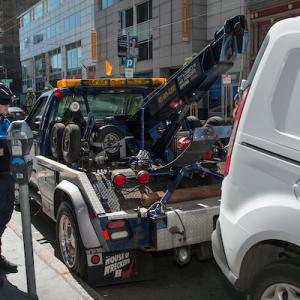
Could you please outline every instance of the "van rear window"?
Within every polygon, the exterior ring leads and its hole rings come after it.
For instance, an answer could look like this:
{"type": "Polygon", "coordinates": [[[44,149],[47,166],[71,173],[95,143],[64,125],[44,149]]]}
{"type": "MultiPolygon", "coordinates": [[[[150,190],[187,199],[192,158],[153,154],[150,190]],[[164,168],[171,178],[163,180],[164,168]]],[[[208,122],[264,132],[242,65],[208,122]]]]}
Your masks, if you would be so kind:
{"type": "Polygon", "coordinates": [[[248,84],[246,85],[251,85],[257,71],[259,65],[267,47],[270,39],[269,35],[268,33],[264,40],[257,55],[251,70],[248,77],[247,82],[248,84]]]}

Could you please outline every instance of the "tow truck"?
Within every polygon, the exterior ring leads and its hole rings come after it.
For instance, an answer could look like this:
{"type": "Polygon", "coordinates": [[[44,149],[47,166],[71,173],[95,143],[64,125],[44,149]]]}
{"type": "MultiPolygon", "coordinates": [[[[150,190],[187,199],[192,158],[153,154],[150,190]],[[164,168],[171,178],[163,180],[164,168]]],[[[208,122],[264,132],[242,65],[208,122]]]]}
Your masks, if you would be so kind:
{"type": "Polygon", "coordinates": [[[231,126],[211,126],[208,121],[203,127],[194,127],[187,117],[193,93],[204,94],[219,76],[232,66],[237,54],[242,52],[247,35],[245,16],[237,16],[225,22],[223,27],[215,33],[214,39],[195,58],[167,80],[163,78],[138,79],[120,78],[106,78],[90,80],[76,79],[66,79],[58,81],[57,88],[42,94],[26,119],[34,134],[34,144],[31,150],[34,158],[31,182],[31,196],[41,205],[42,211],[56,222],[56,235],[59,248],[58,254],[69,269],[83,277],[92,285],[102,285],[152,278],[152,252],[174,249],[176,261],[182,265],[187,263],[195,249],[200,248],[204,254],[219,212],[220,183],[223,177],[217,171],[217,163],[223,150],[221,140],[230,136],[231,126]]]}

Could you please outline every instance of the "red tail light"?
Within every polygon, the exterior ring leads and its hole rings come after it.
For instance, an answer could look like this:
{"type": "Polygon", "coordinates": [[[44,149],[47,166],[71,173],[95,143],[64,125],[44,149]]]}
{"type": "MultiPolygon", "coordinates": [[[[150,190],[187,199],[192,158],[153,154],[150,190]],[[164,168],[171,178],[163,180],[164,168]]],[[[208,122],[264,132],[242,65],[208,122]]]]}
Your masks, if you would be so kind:
{"type": "Polygon", "coordinates": [[[118,174],[114,176],[113,179],[113,183],[117,186],[121,186],[125,184],[126,182],[126,178],[125,176],[121,174],[118,174]]]}
{"type": "Polygon", "coordinates": [[[243,92],[243,95],[240,101],[239,106],[237,111],[235,120],[231,136],[229,144],[229,147],[226,159],[224,172],[224,176],[227,176],[229,172],[231,162],[231,158],[234,144],[237,132],[238,127],[240,122],[241,117],[247,98],[249,92],[250,86],[243,92]]]}
{"type": "Polygon", "coordinates": [[[58,98],[64,97],[63,96],[64,94],[62,90],[59,89],[55,89],[54,92],[54,96],[58,98]]]}
{"type": "Polygon", "coordinates": [[[146,171],[140,171],[137,175],[137,179],[140,184],[148,184],[150,180],[150,174],[146,171]]]}
{"type": "Polygon", "coordinates": [[[116,221],[111,221],[108,223],[107,224],[107,228],[110,229],[118,229],[122,228],[126,226],[126,222],[123,220],[114,220],[116,221]]]}

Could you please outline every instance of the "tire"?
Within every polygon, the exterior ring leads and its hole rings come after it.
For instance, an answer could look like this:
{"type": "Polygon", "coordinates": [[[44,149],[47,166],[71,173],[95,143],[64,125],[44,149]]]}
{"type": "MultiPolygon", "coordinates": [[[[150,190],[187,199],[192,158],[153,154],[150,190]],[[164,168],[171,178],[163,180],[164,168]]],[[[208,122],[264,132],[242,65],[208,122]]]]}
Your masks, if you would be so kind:
{"type": "Polygon", "coordinates": [[[276,299],[284,299],[288,300],[295,299],[300,299],[300,268],[299,264],[295,264],[291,262],[279,262],[271,265],[265,268],[254,280],[250,293],[251,294],[250,299],[253,300],[276,299]],[[275,296],[277,292],[282,295],[281,298],[275,296]],[[294,297],[290,296],[294,293],[294,297]]]}
{"type": "Polygon", "coordinates": [[[220,126],[225,124],[223,123],[225,123],[223,118],[219,116],[213,116],[206,120],[204,127],[205,126],[207,125],[212,126],[220,126]]]}
{"type": "Polygon", "coordinates": [[[62,202],[58,209],[56,224],[56,235],[58,254],[59,257],[69,269],[80,276],[85,280],[87,276],[87,260],[84,247],[82,243],[77,224],[74,211],[72,206],[67,202],[62,202]]]}
{"type": "Polygon", "coordinates": [[[115,144],[121,141],[125,136],[123,132],[117,127],[112,125],[106,125],[101,127],[100,127],[97,132],[97,137],[96,139],[97,143],[101,143],[104,145],[104,149],[109,159],[119,159],[120,157],[120,149],[119,147],[115,147],[109,148],[110,146],[115,144]]]}
{"type": "Polygon", "coordinates": [[[187,119],[191,130],[194,130],[196,128],[202,127],[203,125],[199,118],[198,118],[195,116],[188,116],[187,119]]]}
{"type": "Polygon", "coordinates": [[[68,124],[65,128],[63,135],[62,142],[62,152],[65,162],[70,163],[77,161],[80,157],[81,147],[81,132],[79,126],[75,124],[68,124]]]}
{"type": "Polygon", "coordinates": [[[62,157],[62,144],[63,134],[65,129],[65,125],[62,123],[56,123],[52,128],[51,133],[51,137],[50,142],[51,152],[54,158],[58,159],[62,157]]]}

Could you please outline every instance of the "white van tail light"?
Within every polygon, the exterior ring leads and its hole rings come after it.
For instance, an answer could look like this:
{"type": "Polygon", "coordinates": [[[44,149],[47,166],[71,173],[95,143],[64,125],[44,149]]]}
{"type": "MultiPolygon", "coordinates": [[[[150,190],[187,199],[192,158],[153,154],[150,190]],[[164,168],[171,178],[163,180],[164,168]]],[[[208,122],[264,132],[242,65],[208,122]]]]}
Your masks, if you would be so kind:
{"type": "Polygon", "coordinates": [[[231,158],[235,140],[242,113],[246,102],[250,87],[249,85],[243,93],[242,97],[239,103],[238,109],[236,115],[234,124],[231,136],[230,138],[229,147],[226,159],[225,165],[224,176],[227,176],[229,172],[231,162],[231,158]]]}

